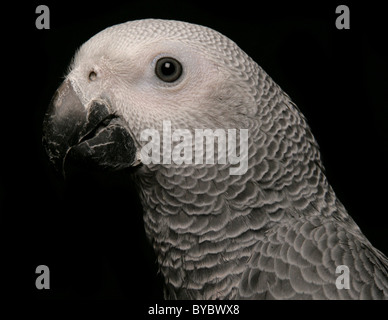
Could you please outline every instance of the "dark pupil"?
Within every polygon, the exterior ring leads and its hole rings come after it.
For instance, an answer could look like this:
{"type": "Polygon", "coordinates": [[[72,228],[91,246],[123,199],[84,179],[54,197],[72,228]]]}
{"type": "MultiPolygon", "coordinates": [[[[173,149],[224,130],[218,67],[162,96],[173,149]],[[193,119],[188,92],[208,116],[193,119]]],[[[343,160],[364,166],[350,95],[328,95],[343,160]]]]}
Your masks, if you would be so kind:
{"type": "Polygon", "coordinates": [[[176,59],[169,57],[165,57],[158,60],[156,65],[155,72],[158,77],[162,80],[166,82],[173,82],[175,81],[181,76],[182,72],[182,67],[180,63],[176,59]]]}
{"type": "Polygon", "coordinates": [[[164,75],[168,76],[172,75],[175,71],[175,67],[172,63],[168,62],[166,62],[161,66],[161,70],[164,75]]]}

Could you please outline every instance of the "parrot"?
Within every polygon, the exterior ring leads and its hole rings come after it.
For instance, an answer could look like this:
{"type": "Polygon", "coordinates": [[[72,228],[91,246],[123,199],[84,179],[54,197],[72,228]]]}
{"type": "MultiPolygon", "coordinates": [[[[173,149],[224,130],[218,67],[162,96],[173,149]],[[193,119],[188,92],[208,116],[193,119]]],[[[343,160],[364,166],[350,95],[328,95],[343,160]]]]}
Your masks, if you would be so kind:
{"type": "Polygon", "coordinates": [[[111,26],[96,34],[79,47],[71,61],[67,75],[55,93],[44,116],[42,141],[49,161],[65,176],[70,164],[78,163],[108,171],[129,170],[142,204],[145,233],[153,248],[159,270],[163,278],[165,299],[289,300],[310,299],[388,299],[388,258],[369,242],[335,194],[326,176],[318,145],[304,116],[291,99],[260,66],[229,38],[208,27],[181,21],[157,19],[141,19],[111,26]]]}

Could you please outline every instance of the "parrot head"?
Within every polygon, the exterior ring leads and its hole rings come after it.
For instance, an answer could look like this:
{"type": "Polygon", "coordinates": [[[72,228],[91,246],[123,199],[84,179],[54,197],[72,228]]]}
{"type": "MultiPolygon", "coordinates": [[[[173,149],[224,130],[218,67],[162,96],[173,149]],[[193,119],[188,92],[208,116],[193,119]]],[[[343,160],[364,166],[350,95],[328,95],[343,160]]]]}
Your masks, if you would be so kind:
{"type": "Polygon", "coordinates": [[[66,78],[53,97],[44,120],[44,133],[43,142],[50,159],[61,172],[65,173],[67,162],[71,159],[106,169],[121,169],[135,166],[141,162],[140,149],[146,144],[141,138],[141,133],[148,129],[162,130],[163,121],[170,121],[172,128],[184,128],[190,130],[201,128],[238,128],[247,126],[245,115],[256,108],[250,87],[253,81],[258,81],[252,76],[257,70],[257,65],[229,39],[219,33],[208,28],[183,22],[150,19],[129,22],[108,28],[99,33],[82,45],[75,55],[66,78]]]}

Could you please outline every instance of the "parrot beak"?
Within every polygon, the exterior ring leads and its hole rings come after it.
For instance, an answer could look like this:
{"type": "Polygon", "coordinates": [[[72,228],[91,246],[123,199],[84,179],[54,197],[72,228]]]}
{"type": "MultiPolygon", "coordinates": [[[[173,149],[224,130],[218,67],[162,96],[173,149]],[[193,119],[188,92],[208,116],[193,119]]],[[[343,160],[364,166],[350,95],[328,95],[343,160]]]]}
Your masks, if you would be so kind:
{"type": "Polygon", "coordinates": [[[65,176],[67,163],[75,161],[76,163],[80,162],[89,166],[98,167],[110,170],[117,170],[136,165],[136,148],[129,129],[124,120],[121,116],[113,112],[107,100],[101,99],[91,101],[89,105],[85,107],[82,103],[69,80],[65,80],[57,90],[50,104],[43,123],[43,144],[50,160],[59,171],[65,176]]]}

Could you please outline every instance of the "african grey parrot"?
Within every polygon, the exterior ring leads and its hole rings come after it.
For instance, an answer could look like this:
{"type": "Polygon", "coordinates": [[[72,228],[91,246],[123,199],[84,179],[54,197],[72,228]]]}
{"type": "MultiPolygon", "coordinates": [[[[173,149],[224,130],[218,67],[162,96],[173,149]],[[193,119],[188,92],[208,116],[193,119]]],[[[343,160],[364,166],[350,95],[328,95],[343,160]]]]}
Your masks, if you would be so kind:
{"type": "MultiPolygon", "coordinates": [[[[53,98],[45,118],[43,142],[51,161],[64,173],[70,159],[113,170],[133,167],[132,177],[136,182],[144,211],[144,220],[146,233],[156,253],[159,267],[165,281],[165,297],[172,299],[383,299],[388,297],[388,259],[368,241],[337,198],[325,175],[317,144],[304,117],[286,93],[248,56],[230,39],[209,28],[178,21],[146,19],[124,23],[105,29],[83,44],[75,55],[68,74],[53,98]],[[171,124],[171,130],[184,129],[192,133],[199,129],[236,129],[241,140],[241,130],[248,130],[247,153],[243,155],[241,145],[237,149],[248,167],[239,174],[231,174],[232,162],[187,162],[177,163],[173,161],[145,162],[141,150],[149,142],[141,136],[146,130],[163,131],[165,123],[171,124]]],[[[160,137],[160,149],[170,142],[160,137]]],[[[216,156],[222,152],[214,138],[216,156]]]]}

